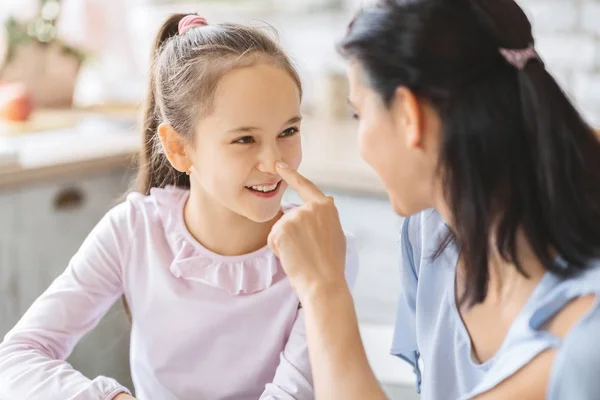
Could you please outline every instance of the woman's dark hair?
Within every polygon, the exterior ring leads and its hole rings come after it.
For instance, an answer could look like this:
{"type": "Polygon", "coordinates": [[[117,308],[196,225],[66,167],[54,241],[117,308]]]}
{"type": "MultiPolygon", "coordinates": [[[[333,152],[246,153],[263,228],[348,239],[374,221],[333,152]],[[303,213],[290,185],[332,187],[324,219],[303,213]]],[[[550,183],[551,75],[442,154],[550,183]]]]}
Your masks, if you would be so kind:
{"type": "Polygon", "coordinates": [[[387,0],[361,11],[351,24],[339,47],[341,54],[360,65],[370,86],[379,94],[388,107],[393,102],[396,88],[405,87],[436,109],[442,121],[443,133],[439,168],[452,217],[452,234],[459,246],[467,277],[466,288],[461,300],[473,304],[483,301],[487,295],[489,273],[490,237],[494,237],[497,250],[506,261],[514,262],[518,271],[527,277],[517,255],[517,235],[522,232],[546,270],[567,278],[586,269],[591,259],[600,256],[600,142],[539,60],[532,60],[521,70],[508,63],[498,49],[523,49],[534,43],[530,23],[520,7],[511,0],[387,0]]]}

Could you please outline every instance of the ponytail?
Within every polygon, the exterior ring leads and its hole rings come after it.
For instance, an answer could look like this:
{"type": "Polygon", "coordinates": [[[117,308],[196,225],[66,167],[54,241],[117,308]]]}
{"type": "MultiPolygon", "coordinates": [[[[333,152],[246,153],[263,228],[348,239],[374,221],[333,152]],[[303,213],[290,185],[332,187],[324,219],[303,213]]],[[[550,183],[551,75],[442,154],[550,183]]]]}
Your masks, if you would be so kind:
{"type": "MultiPolygon", "coordinates": [[[[501,223],[500,239],[511,238],[502,242],[500,249],[507,259],[516,260],[515,233],[521,227],[535,253],[547,270],[561,276],[567,277],[585,269],[590,260],[600,256],[600,142],[594,131],[583,119],[541,61],[533,59],[517,72],[518,87],[527,153],[523,155],[532,161],[523,174],[531,174],[532,187],[520,189],[532,202],[532,209],[522,213],[518,221],[507,212],[501,223]],[[556,252],[561,256],[561,262],[556,262],[556,252]]],[[[513,0],[475,0],[488,29],[499,45],[518,50],[534,43],[529,22],[519,6],[513,0]]]]}
{"type": "Polygon", "coordinates": [[[139,154],[139,169],[136,181],[136,190],[143,194],[148,195],[152,187],[163,187],[169,184],[179,187],[190,188],[189,176],[173,168],[164,155],[157,133],[158,127],[161,122],[156,99],[156,73],[155,58],[167,41],[178,34],[178,23],[187,14],[175,14],[168,18],[160,29],[154,43],[149,80],[144,108],[142,132],[142,148],[139,154]]]}
{"type": "Polygon", "coordinates": [[[523,116],[528,134],[530,152],[535,154],[532,172],[537,185],[538,201],[538,214],[524,215],[522,226],[536,254],[551,272],[563,276],[567,276],[584,269],[591,259],[600,256],[600,142],[594,131],[582,118],[555,81],[540,63],[532,63],[519,74],[520,94],[523,116]],[[569,269],[555,262],[551,249],[556,251],[567,262],[569,269]]]}

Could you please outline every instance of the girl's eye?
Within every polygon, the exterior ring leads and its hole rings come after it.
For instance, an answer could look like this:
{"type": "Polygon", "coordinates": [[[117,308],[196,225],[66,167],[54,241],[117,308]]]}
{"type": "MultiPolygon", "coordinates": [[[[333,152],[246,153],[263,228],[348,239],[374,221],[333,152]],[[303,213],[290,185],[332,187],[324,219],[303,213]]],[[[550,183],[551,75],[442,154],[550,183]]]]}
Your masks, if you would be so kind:
{"type": "Polygon", "coordinates": [[[289,137],[294,135],[298,133],[299,131],[299,129],[295,127],[294,127],[284,130],[280,135],[280,137],[289,137]]]}
{"type": "Polygon", "coordinates": [[[352,116],[353,119],[358,120],[359,120],[359,116],[358,113],[353,113],[352,116]]]}
{"type": "Polygon", "coordinates": [[[254,138],[251,136],[245,136],[235,140],[233,143],[238,144],[249,144],[254,143],[254,138]]]}

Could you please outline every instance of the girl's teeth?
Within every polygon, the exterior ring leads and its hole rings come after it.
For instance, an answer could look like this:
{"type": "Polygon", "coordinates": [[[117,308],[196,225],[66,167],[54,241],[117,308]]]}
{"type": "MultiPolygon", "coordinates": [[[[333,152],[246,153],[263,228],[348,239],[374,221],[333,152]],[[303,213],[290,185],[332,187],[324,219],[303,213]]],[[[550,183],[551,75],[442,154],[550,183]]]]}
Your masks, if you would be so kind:
{"type": "Polygon", "coordinates": [[[278,184],[273,184],[275,185],[267,186],[251,186],[252,189],[258,191],[265,192],[269,192],[274,190],[277,188],[278,184]]]}

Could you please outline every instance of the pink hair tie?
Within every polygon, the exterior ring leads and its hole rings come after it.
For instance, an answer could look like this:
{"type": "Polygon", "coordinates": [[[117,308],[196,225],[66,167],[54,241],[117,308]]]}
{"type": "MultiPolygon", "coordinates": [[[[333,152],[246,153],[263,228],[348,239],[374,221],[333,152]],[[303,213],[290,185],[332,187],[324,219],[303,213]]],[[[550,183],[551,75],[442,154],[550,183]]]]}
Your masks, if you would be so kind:
{"type": "Polygon", "coordinates": [[[519,70],[523,70],[530,60],[537,60],[541,61],[540,57],[535,49],[533,44],[530,44],[527,48],[523,49],[506,49],[500,48],[499,50],[501,54],[506,60],[509,63],[519,70]]]}
{"type": "Polygon", "coordinates": [[[178,25],[178,31],[179,35],[183,35],[188,31],[193,28],[207,26],[208,24],[205,18],[199,16],[194,14],[189,14],[191,15],[187,15],[181,19],[178,25]]]}

